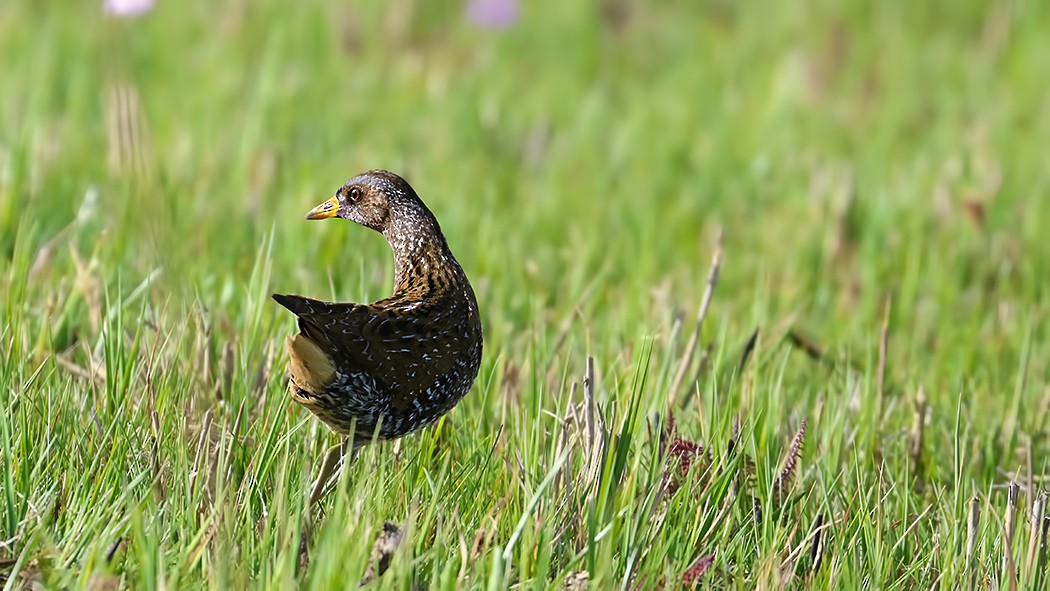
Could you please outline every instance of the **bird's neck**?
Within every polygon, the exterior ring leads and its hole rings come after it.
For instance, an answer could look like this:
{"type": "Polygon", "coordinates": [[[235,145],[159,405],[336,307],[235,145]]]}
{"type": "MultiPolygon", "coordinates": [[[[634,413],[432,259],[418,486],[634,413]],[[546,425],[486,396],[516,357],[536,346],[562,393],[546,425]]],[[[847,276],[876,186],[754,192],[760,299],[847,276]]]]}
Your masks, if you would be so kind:
{"type": "Polygon", "coordinates": [[[383,232],[389,243],[393,253],[395,270],[394,285],[394,295],[416,298],[424,298],[432,296],[438,291],[445,289],[458,280],[462,272],[458,264],[451,253],[437,223],[432,219],[417,219],[410,223],[393,223],[383,232]]]}

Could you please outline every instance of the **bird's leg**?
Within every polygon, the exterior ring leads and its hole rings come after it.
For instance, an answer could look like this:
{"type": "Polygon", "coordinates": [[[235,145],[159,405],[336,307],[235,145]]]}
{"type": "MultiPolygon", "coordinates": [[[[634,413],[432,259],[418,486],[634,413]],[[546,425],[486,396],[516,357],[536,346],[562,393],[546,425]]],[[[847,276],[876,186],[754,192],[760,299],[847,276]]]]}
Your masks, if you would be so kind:
{"type": "Polygon", "coordinates": [[[312,508],[323,498],[329,483],[338,472],[338,469],[349,447],[352,455],[356,448],[350,448],[350,438],[344,438],[341,443],[330,448],[326,454],[317,477],[313,485],[309,500],[310,507],[312,508]]]}
{"type": "MultiPolygon", "coordinates": [[[[299,557],[300,561],[300,568],[304,573],[309,563],[309,548],[313,527],[315,509],[328,490],[328,485],[338,473],[339,466],[349,446],[350,438],[344,438],[340,444],[331,447],[326,453],[317,477],[311,488],[307,513],[300,539],[299,557]]],[[[350,455],[356,454],[356,446],[350,448],[350,455]]]]}

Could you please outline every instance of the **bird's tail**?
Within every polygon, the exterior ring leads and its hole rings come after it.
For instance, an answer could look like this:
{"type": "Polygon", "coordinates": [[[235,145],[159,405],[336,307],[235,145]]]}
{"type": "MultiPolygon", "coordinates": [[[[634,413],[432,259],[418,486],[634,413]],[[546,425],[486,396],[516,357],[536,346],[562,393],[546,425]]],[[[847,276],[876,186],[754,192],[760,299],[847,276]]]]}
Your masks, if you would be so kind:
{"type": "Polygon", "coordinates": [[[314,310],[316,305],[322,302],[301,296],[286,294],[275,294],[271,296],[274,300],[297,316],[302,316],[311,314],[314,310]]]}
{"type": "Polygon", "coordinates": [[[315,343],[324,347],[331,347],[331,341],[322,326],[317,322],[318,314],[324,312],[328,304],[317,300],[296,295],[280,294],[272,294],[272,298],[281,305],[297,316],[297,325],[301,334],[309,338],[315,343]]]}

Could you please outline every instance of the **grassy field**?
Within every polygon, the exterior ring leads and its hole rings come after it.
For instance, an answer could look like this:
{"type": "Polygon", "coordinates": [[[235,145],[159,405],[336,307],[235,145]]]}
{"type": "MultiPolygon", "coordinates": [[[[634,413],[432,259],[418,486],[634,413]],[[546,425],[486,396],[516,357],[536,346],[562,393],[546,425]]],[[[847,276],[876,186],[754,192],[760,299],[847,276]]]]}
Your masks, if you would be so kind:
{"type": "Polygon", "coordinates": [[[98,2],[11,0],[0,3],[0,576],[4,588],[345,588],[367,578],[369,588],[722,588],[1037,588],[1049,579],[1045,541],[1050,440],[1050,239],[1050,88],[1047,84],[1050,9],[1036,0],[836,3],[528,0],[513,26],[493,29],[470,21],[460,4],[401,0],[379,3],[165,1],[138,19],[107,18],[98,2]],[[323,451],[337,439],[291,401],[285,388],[283,340],[295,322],[268,297],[274,291],[361,302],[387,295],[393,277],[389,251],[381,236],[346,222],[306,222],[302,215],[355,173],[378,166],[405,174],[435,213],[477,292],[486,331],[486,355],[476,387],[443,423],[399,442],[365,449],[311,521],[304,497],[323,451]],[[381,576],[372,549],[388,521],[403,539],[381,576]],[[695,352],[689,346],[717,250],[720,270],[695,352]]]}

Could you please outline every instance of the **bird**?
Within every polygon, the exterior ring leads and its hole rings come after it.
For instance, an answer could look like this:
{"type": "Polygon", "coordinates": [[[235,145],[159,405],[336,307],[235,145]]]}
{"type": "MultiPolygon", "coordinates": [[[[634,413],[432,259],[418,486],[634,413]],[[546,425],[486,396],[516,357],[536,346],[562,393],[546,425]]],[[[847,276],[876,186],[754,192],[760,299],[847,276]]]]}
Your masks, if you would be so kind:
{"type": "MultiPolygon", "coordinates": [[[[465,397],[478,376],[483,352],[483,330],[476,295],[463,269],[452,252],[436,218],[405,179],[388,170],[369,170],[346,181],[332,197],[307,212],[306,220],[344,218],[383,234],[392,250],[394,265],[393,291],[390,296],[368,304],[328,302],[297,295],[273,294],[273,299],[296,316],[298,333],[286,337],[290,399],[307,409],[333,431],[344,437],[341,450],[356,450],[374,440],[395,440],[434,423],[465,397]]],[[[329,476],[323,467],[316,486],[329,476]]],[[[330,453],[325,465],[339,461],[330,453]]]]}

